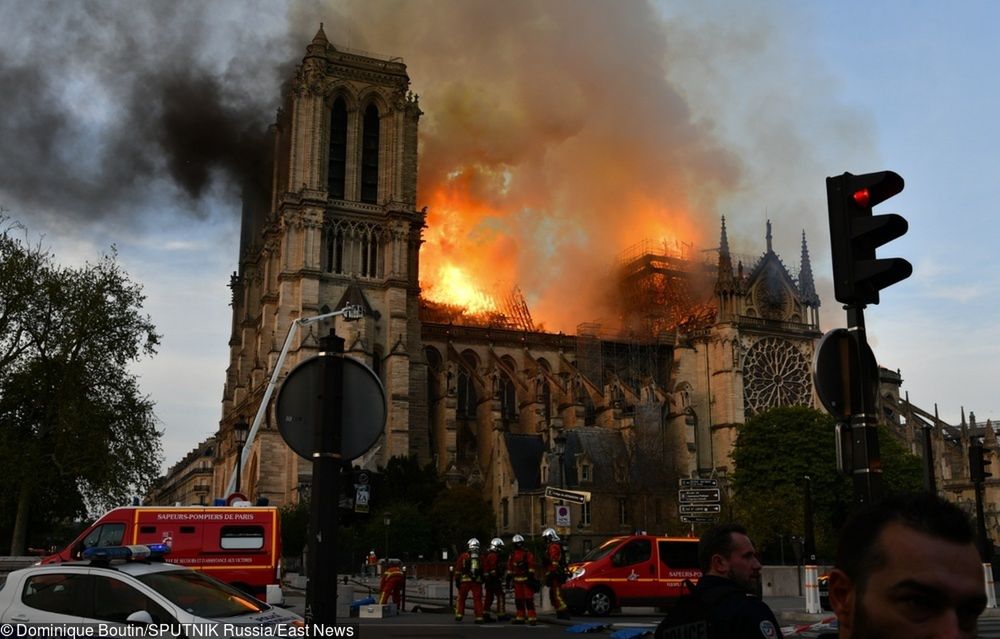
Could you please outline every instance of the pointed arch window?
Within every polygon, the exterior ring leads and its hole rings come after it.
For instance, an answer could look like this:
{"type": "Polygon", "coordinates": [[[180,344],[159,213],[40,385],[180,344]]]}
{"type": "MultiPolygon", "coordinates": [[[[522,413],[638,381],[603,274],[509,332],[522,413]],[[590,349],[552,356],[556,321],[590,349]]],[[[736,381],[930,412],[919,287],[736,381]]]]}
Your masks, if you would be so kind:
{"type": "Polygon", "coordinates": [[[361,202],[376,204],[378,191],[379,150],[380,134],[380,119],[377,107],[371,103],[365,110],[363,121],[361,172],[361,202]]]}
{"type": "Polygon", "coordinates": [[[361,275],[364,277],[378,277],[379,248],[378,237],[374,234],[366,234],[361,241],[361,275]]]}
{"type": "Polygon", "coordinates": [[[324,271],[332,273],[340,274],[344,273],[344,233],[342,229],[328,229],[325,235],[325,242],[323,259],[324,261],[324,271]]]}
{"type": "Polygon", "coordinates": [[[501,416],[502,421],[505,427],[509,426],[518,419],[517,410],[517,405],[516,390],[512,381],[505,372],[500,374],[500,394],[501,416]]]}
{"type": "Polygon", "coordinates": [[[347,140],[347,109],[343,98],[336,98],[331,110],[331,120],[328,171],[328,186],[329,196],[334,199],[345,199],[346,177],[347,140]]]}
{"type": "Polygon", "coordinates": [[[476,394],[473,382],[470,376],[466,370],[460,368],[457,378],[457,417],[460,419],[471,419],[475,417],[475,410],[477,401],[476,394]]]}

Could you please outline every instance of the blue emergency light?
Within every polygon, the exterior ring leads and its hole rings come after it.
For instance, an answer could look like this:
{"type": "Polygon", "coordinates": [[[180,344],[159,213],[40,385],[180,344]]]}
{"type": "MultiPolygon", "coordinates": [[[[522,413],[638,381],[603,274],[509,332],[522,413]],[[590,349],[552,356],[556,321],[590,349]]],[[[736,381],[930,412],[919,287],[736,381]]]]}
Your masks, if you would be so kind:
{"type": "Polygon", "coordinates": [[[170,548],[167,544],[157,543],[158,544],[94,547],[84,550],[82,555],[84,559],[98,561],[125,560],[143,560],[155,555],[163,555],[170,552],[170,548]]]}

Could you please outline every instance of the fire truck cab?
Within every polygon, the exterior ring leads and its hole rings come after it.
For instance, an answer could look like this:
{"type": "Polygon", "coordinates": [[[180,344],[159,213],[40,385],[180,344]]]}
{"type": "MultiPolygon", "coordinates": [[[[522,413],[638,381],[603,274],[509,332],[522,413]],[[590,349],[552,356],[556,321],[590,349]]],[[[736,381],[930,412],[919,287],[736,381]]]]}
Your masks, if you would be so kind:
{"type": "Polygon", "coordinates": [[[576,613],[586,611],[595,616],[605,616],[615,609],[625,606],[667,606],[687,591],[682,583],[689,579],[695,584],[701,575],[698,563],[698,540],[694,538],[664,537],[649,535],[631,535],[610,539],[587,554],[582,561],[571,566],[573,574],[563,587],[562,593],[569,607],[576,613]]]}

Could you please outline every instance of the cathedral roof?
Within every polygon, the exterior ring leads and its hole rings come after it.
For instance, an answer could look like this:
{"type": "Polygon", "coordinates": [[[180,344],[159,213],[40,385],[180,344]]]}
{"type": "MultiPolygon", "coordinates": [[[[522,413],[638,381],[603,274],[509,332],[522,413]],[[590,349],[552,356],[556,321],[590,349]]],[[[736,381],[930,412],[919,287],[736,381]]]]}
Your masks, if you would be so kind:
{"type": "Polygon", "coordinates": [[[581,427],[566,430],[567,440],[564,458],[565,462],[565,481],[567,486],[580,486],[577,474],[577,455],[584,455],[592,466],[591,479],[594,484],[603,486],[612,485],[615,481],[614,466],[615,460],[623,459],[626,454],[625,444],[620,432],[616,429],[597,427],[581,427]]]}

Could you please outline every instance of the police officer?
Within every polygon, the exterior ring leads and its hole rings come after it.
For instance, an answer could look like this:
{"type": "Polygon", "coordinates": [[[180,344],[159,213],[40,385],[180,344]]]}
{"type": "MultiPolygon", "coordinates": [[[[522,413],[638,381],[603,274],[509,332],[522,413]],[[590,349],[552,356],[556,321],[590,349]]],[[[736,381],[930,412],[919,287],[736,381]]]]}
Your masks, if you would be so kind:
{"type": "Polygon", "coordinates": [[[497,621],[504,621],[508,619],[505,609],[504,577],[506,573],[506,562],[501,553],[504,545],[503,541],[500,537],[491,539],[490,545],[483,559],[483,567],[485,579],[484,586],[485,599],[484,604],[486,621],[490,621],[490,614],[493,601],[496,597],[497,605],[497,621]]]}
{"type": "Polygon", "coordinates": [[[461,622],[464,616],[466,598],[471,594],[473,598],[473,602],[476,624],[484,623],[483,596],[482,588],[483,576],[482,560],[479,555],[480,543],[477,538],[470,538],[467,543],[467,550],[458,557],[454,569],[454,580],[458,589],[458,598],[455,611],[455,622],[461,622]]]}
{"type": "MultiPolygon", "coordinates": [[[[782,637],[777,620],[770,608],[753,593],[758,591],[761,566],[754,547],[745,528],[737,524],[724,524],[713,527],[699,539],[699,562],[703,574],[692,593],[709,608],[708,613],[711,631],[708,637],[734,639],[774,639],[782,637]]],[[[662,635],[658,629],[657,638],[662,635]]]]}
{"type": "Polygon", "coordinates": [[[516,609],[516,616],[512,623],[536,625],[536,613],[534,603],[534,595],[539,587],[539,583],[535,575],[536,563],[534,555],[530,550],[524,547],[524,539],[522,535],[516,533],[511,540],[514,548],[508,559],[507,569],[507,581],[509,585],[513,585],[516,609]]]}
{"type": "Polygon", "coordinates": [[[545,583],[549,589],[550,601],[559,619],[570,619],[568,607],[562,596],[561,589],[562,585],[565,581],[567,573],[567,554],[556,531],[552,528],[548,528],[541,534],[545,544],[543,560],[545,583]]]}

